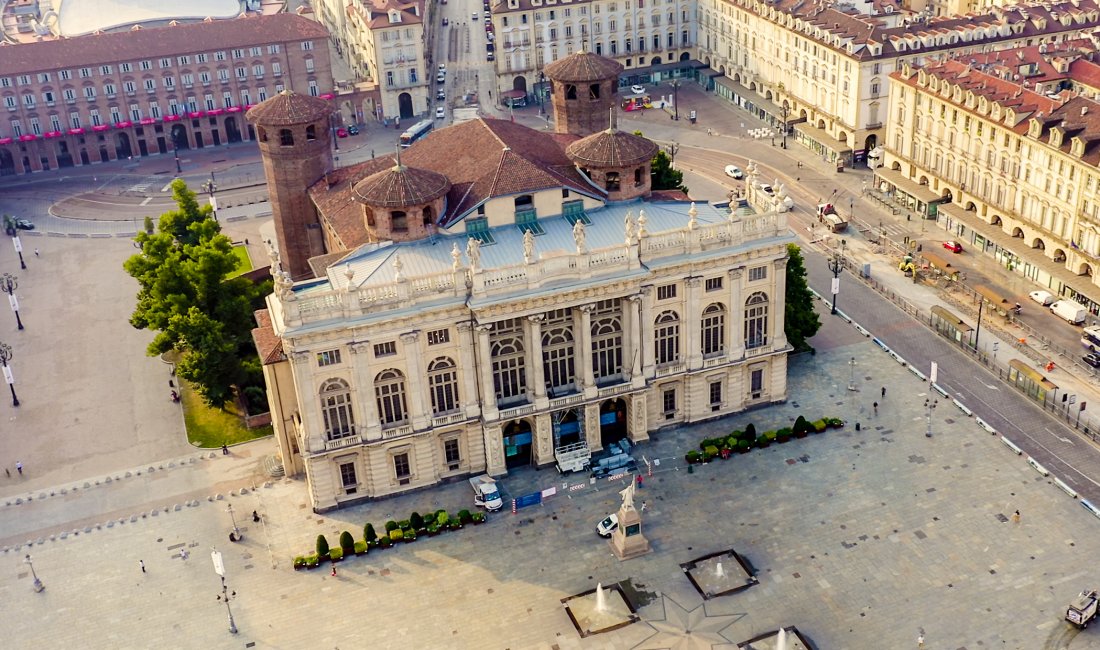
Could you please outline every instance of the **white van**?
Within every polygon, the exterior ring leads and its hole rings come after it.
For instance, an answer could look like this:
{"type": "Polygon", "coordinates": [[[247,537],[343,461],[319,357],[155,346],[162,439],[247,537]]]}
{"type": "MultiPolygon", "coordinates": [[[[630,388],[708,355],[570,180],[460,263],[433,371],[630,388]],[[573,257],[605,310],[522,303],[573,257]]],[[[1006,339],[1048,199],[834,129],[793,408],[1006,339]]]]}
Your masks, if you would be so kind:
{"type": "Polygon", "coordinates": [[[1074,325],[1078,325],[1086,321],[1088,311],[1081,305],[1073,301],[1064,299],[1053,303],[1050,307],[1051,312],[1074,325]]]}

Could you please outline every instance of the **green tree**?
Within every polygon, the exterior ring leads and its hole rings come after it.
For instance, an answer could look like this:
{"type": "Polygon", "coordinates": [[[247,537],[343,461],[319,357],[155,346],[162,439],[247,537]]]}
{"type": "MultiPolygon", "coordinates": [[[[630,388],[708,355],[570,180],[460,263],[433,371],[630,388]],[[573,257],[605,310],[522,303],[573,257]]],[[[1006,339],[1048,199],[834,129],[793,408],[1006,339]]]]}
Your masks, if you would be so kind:
{"type": "Polygon", "coordinates": [[[251,337],[252,313],[267,289],[267,283],[256,285],[242,277],[228,279],[238,265],[229,238],[222,234],[209,205],[201,205],[182,180],[178,179],[171,184],[177,208],[160,216],[155,232],[139,232],[134,240],[141,251],[124,262],[124,269],[139,282],[136,306],[129,322],[136,328],[154,330],[156,334],[146,350],[152,357],[174,349],[182,355],[176,373],[193,385],[206,404],[219,408],[231,397],[233,386],[263,383],[251,337]]]}
{"type": "Polygon", "coordinates": [[[323,559],[329,556],[330,548],[326,538],[323,534],[319,534],[316,540],[316,551],[318,556],[323,559]]]}
{"type": "Polygon", "coordinates": [[[814,308],[813,296],[808,287],[804,262],[799,246],[788,243],[788,259],[786,271],[785,316],[785,333],[788,341],[796,351],[813,350],[807,340],[815,335],[821,327],[821,322],[814,308]]]}
{"type": "Polygon", "coordinates": [[[353,538],[350,532],[344,530],[339,537],[340,546],[345,556],[353,555],[355,551],[353,538]]]}
{"type": "Polygon", "coordinates": [[[672,167],[671,159],[665,151],[660,150],[651,161],[651,186],[653,190],[662,190],[677,189],[687,194],[689,189],[683,184],[683,173],[677,170],[672,167]]]}

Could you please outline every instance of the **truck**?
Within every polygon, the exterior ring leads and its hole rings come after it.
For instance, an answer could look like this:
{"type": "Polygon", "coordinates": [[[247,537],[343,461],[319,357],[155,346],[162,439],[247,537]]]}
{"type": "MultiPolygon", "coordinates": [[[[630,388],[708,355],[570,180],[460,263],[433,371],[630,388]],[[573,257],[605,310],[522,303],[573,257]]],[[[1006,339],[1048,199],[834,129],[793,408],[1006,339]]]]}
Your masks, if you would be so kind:
{"type": "Polygon", "coordinates": [[[605,456],[594,463],[592,469],[592,476],[595,478],[600,478],[614,474],[633,472],[637,470],[637,465],[633,458],[627,453],[618,453],[605,456]]]}
{"type": "Polygon", "coordinates": [[[576,443],[568,444],[555,448],[555,458],[557,462],[557,468],[560,473],[584,471],[590,468],[591,462],[591,452],[588,446],[587,442],[582,441],[576,443]]]}
{"type": "Polygon", "coordinates": [[[1084,590],[1077,597],[1067,608],[1065,615],[1065,620],[1081,629],[1086,628],[1091,621],[1096,616],[1098,609],[1098,594],[1097,590],[1084,590]]]}
{"type": "Polygon", "coordinates": [[[837,212],[834,205],[830,203],[824,203],[817,206],[817,218],[819,222],[824,224],[832,232],[837,233],[842,232],[847,229],[848,222],[841,217],[837,212]]]}
{"type": "Polygon", "coordinates": [[[503,507],[503,502],[498,489],[497,481],[488,475],[482,475],[476,477],[470,478],[469,482],[473,489],[474,493],[474,501],[476,506],[482,507],[491,512],[499,510],[503,507]]]}
{"type": "Polygon", "coordinates": [[[1087,310],[1080,304],[1070,300],[1062,299],[1050,305],[1051,312],[1070,323],[1076,325],[1083,323],[1086,319],[1088,314],[1087,310]]]}

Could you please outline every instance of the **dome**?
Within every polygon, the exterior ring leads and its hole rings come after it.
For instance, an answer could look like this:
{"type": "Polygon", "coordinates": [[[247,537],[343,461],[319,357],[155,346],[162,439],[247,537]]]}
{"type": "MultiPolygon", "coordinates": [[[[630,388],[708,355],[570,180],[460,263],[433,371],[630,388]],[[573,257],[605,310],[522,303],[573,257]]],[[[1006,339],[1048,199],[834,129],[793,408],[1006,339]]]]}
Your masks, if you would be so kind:
{"type": "Polygon", "coordinates": [[[616,61],[590,52],[581,51],[545,65],[544,70],[546,76],[552,80],[564,82],[585,82],[614,79],[624,70],[623,66],[616,61]]]}
{"type": "Polygon", "coordinates": [[[394,166],[371,175],[356,183],[353,190],[355,198],[360,202],[371,207],[394,208],[421,205],[432,201],[446,194],[451,189],[451,182],[443,175],[432,171],[404,166],[399,163],[394,166]]]}
{"type": "Polygon", "coordinates": [[[287,126],[312,123],[324,119],[333,112],[333,107],[329,101],[320,98],[296,93],[287,89],[248,110],[246,116],[249,121],[263,126],[287,126]]]}
{"type": "Polygon", "coordinates": [[[571,143],[566,149],[566,155],[578,165],[597,169],[606,168],[620,168],[631,167],[651,160],[657,153],[659,149],[658,145],[644,137],[610,128],[571,143]]]}

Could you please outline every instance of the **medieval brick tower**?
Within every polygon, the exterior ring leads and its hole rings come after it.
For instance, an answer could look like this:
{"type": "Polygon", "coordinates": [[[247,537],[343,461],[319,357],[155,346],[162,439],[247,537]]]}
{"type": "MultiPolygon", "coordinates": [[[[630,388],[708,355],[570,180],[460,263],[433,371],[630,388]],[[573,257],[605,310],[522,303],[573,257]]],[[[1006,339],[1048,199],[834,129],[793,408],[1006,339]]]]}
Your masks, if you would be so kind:
{"type": "Polygon", "coordinates": [[[324,238],[314,206],[308,197],[308,188],[332,169],[330,117],[334,109],[327,100],[283,90],[275,96],[250,109],[246,116],[256,127],[278,242],[278,247],[284,268],[295,281],[312,277],[312,272],[308,263],[309,258],[324,253],[324,238]]]}
{"type": "Polygon", "coordinates": [[[551,100],[555,117],[555,130],[559,133],[570,133],[583,137],[606,129],[609,110],[615,106],[619,75],[624,67],[616,61],[592,53],[581,51],[548,64],[544,68],[545,75],[551,80],[551,100]]]}

